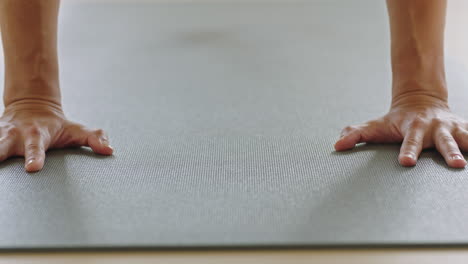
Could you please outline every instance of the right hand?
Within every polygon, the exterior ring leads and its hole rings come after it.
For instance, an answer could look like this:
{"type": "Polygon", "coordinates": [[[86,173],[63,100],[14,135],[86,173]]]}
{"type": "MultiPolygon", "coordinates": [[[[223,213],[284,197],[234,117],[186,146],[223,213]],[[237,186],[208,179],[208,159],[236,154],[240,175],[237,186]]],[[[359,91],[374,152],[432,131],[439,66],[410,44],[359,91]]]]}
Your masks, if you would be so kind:
{"type": "Polygon", "coordinates": [[[35,100],[21,100],[6,106],[3,114],[0,118],[0,162],[8,158],[14,156],[25,156],[25,167],[26,171],[31,172],[39,171],[43,168],[45,159],[45,152],[49,149],[73,147],[85,146],[89,146],[95,153],[103,155],[112,155],[113,149],[109,144],[108,135],[101,129],[90,129],[80,124],[67,120],[62,110],[61,106],[47,101],[35,100]]]}

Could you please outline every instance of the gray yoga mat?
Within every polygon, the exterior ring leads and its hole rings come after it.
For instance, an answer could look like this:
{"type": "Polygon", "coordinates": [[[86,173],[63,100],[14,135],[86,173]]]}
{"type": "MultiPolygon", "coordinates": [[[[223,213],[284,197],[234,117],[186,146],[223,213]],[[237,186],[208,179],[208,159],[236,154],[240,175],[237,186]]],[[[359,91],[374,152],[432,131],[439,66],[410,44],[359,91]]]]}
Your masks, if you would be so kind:
{"type": "MultiPolygon", "coordinates": [[[[333,145],[342,127],[381,116],[389,109],[390,96],[389,34],[384,1],[323,1],[275,3],[255,2],[160,4],[91,3],[73,4],[64,0],[60,20],[60,58],[64,108],[68,117],[75,121],[108,131],[116,153],[110,157],[97,156],[86,148],[48,151],[44,170],[34,174],[26,174],[22,158],[14,158],[0,164],[0,249],[88,248],[115,247],[188,247],[412,245],[430,244],[451,245],[468,243],[468,174],[466,170],[449,169],[436,151],[425,151],[415,168],[402,168],[397,161],[399,145],[364,145],[345,153],[334,153],[333,145]]],[[[447,58],[452,108],[460,115],[468,118],[467,71],[457,58],[447,58]]]]}

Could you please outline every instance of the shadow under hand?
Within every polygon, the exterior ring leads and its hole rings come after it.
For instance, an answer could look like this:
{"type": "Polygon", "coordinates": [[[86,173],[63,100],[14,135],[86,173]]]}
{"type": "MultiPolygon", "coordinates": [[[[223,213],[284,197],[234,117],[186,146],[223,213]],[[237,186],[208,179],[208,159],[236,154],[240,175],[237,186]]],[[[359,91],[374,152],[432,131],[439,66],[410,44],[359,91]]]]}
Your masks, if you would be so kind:
{"type": "Polygon", "coordinates": [[[348,155],[352,153],[355,153],[367,151],[376,151],[386,149],[388,150],[389,148],[397,150],[399,150],[399,144],[383,144],[363,143],[359,143],[352,149],[345,151],[334,151],[333,150],[332,155],[339,156],[348,155]]]}
{"type": "MultiPolygon", "coordinates": [[[[47,150],[46,155],[46,159],[45,164],[43,170],[47,167],[47,160],[53,158],[58,159],[64,163],[64,157],[66,156],[75,155],[80,156],[84,156],[97,159],[107,159],[113,157],[111,156],[100,155],[93,152],[90,148],[82,147],[76,147],[74,148],[52,149],[47,150]]],[[[12,166],[16,164],[20,165],[24,167],[24,157],[20,156],[9,157],[6,161],[0,162],[0,170],[6,167],[12,166]]],[[[64,166],[66,164],[61,164],[64,166]]]]}
{"type": "MultiPolygon", "coordinates": [[[[423,159],[431,159],[434,163],[451,171],[460,171],[465,169],[463,168],[455,168],[449,167],[443,156],[437,151],[434,149],[427,149],[429,150],[424,150],[421,154],[419,158],[420,160],[423,159]]],[[[467,155],[465,153],[461,153],[464,155],[465,159],[467,159],[467,155]]]]}
{"type": "MultiPolygon", "coordinates": [[[[395,158],[397,161],[400,148],[401,144],[379,144],[365,143],[361,143],[356,145],[353,149],[346,151],[336,152],[338,151],[334,151],[330,154],[333,156],[342,156],[354,154],[362,152],[382,152],[395,151],[395,158]]],[[[459,171],[464,169],[456,168],[449,167],[443,157],[436,149],[432,148],[433,149],[427,149],[423,150],[418,159],[416,166],[420,166],[421,161],[429,159],[439,166],[443,167],[451,171],[459,171]]],[[[403,168],[408,169],[415,168],[413,167],[406,167],[399,165],[403,168]]],[[[466,153],[463,153],[466,159],[467,157],[466,153]]]]}

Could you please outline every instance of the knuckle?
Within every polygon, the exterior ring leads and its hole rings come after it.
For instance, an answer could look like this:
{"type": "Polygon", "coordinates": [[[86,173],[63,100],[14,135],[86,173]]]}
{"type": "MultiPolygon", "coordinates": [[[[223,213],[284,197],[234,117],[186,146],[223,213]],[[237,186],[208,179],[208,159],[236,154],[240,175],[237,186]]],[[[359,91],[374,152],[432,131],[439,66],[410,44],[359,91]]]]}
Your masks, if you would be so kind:
{"type": "Polygon", "coordinates": [[[8,127],[7,133],[6,133],[8,137],[15,137],[20,134],[20,129],[14,126],[9,128],[8,127]]]}
{"type": "Polygon", "coordinates": [[[356,125],[350,125],[346,126],[343,130],[343,132],[350,132],[354,131],[358,129],[356,125]]]}
{"type": "Polygon", "coordinates": [[[103,129],[97,129],[96,131],[95,129],[95,134],[99,136],[103,136],[105,133],[103,129]]]}
{"type": "Polygon", "coordinates": [[[26,149],[30,151],[38,151],[42,148],[41,147],[39,144],[35,143],[30,143],[26,145],[26,149]]]}
{"type": "Polygon", "coordinates": [[[439,140],[443,141],[444,142],[450,142],[450,144],[453,140],[453,137],[451,135],[445,134],[443,134],[439,136],[439,140]]]}
{"type": "Polygon", "coordinates": [[[460,139],[466,136],[464,136],[465,133],[461,127],[457,126],[456,126],[453,131],[453,136],[456,138],[460,139]]]}
{"type": "Polygon", "coordinates": [[[95,132],[96,136],[100,139],[103,140],[107,140],[107,135],[105,131],[101,129],[97,129],[95,132]]]}
{"type": "Polygon", "coordinates": [[[27,130],[27,134],[31,135],[32,136],[40,136],[42,132],[41,133],[41,129],[37,126],[30,126],[27,130]]]}
{"type": "Polygon", "coordinates": [[[432,119],[432,123],[436,126],[442,126],[445,122],[445,120],[439,117],[436,117],[432,119]]]}
{"type": "Polygon", "coordinates": [[[416,138],[407,138],[406,141],[406,145],[415,146],[420,144],[420,140],[416,138]]]}
{"type": "Polygon", "coordinates": [[[426,125],[427,125],[428,122],[426,118],[423,117],[418,115],[418,116],[415,117],[412,122],[412,126],[415,127],[422,127],[426,125]]]}

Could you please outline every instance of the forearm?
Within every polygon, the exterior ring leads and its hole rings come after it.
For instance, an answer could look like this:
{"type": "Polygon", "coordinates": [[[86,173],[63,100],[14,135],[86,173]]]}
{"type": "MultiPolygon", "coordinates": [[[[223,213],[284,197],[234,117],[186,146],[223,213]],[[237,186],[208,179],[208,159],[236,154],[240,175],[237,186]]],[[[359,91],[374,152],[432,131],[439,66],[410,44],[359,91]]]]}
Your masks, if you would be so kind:
{"type": "Polygon", "coordinates": [[[49,103],[56,105],[61,105],[61,98],[59,82],[59,76],[57,52],[57,21],[59,5],[59,0],[0,0],[0,25],[2,36],[5,61],[5,82],[3,99],[5,106],[18,102],[25,101],[39,101],[49,103]]]}
{"type": "Polygon", "coordinates": [[[388,13],[390,18],[391,38],[392,82],[392,105],[398,103],[409,95],[417,95],[437,97],[443,101],[447,102],[447,90],[445,78],[444,59],[444,35],[446,4],[446,0],[387,0],[388,13]]]}

